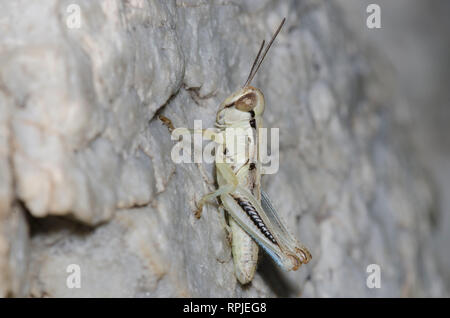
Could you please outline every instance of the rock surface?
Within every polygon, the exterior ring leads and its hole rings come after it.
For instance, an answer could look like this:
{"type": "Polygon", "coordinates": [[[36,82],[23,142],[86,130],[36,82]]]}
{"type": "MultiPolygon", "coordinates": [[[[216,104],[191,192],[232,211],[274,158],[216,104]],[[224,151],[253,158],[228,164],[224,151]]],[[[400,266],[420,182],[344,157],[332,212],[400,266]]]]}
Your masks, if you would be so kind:
{"type": "Polygon", "coordinates": [[[31,2],[23,0],[2,3],[0,55],[0,295],[42,297],[285,296],[436,296],[446,293],[431,245],[433,197],[429,180],[408,150],[408,107],[394,92],[394,76],[381,58],[360,48],[341,19],[339,9],[326,1],[247,1],[240,4],[230,1],[146,1],[142,0],[62,1],[50,0],[31,2]],[[252,285],[244,289],[234,278],[230,249],[215,205],[207,205],[200,220],[194,218],[195,201],[212,189],[213,168],[212,164],[174,164],[170,155],[174,144],[167,130],[156,117],[157,111],[172,119],[177,127],[192,127],[195,119],[203,120],[204,127],[213,125],[219,103],[244,82],[261,40],[268,39],[284,15],[288,20],[253,84],[264,91],[266,99],[265,126],[280,128],[280,168],[277,174],[265,176],[263,183],[294,235],[310,248],[314,260],[296,272],[283,273],[264,254],[252,285]],[[381,265],[382,283],[380,290],[366,287],[368,264],[381,265]],[[81,288],[67,288],[68,265],[77,263],[81,270],[81,288]],[[82,24],[74,27],[78,7],[82,24]]]}

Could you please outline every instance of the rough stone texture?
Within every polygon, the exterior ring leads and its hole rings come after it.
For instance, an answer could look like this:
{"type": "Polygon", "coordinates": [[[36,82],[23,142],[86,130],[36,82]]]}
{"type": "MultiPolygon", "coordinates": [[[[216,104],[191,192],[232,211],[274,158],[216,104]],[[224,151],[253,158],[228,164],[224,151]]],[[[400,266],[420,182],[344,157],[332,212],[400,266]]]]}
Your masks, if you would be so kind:
{"type": "Polygon", "coordinates": [[[2,2],[0,53],[0,295],[44,297],[253,296],[438,296],[447,292],[435,263],[435,252],[429,248],[433,226],[430,220],[434,201],[427,177],[408,152],[408,121],[403,119],[409,114],[404,101],[393,94],[395,85],[388,64],[361,49],[346,28],[338,9],[327,1],[247,1],[240,4],[230,1],[112,1],[26,1],[2,2]],[[310,248],[314,260],[297,272],[283,273],[264,255],[252,286],[243,288],[235,281],[229,247],[215,205],[208,205],[199,221],[193,215],[196,200],[212,189],[213,165],[174,164],[169,156],[174,142],[154,114],[159,111],[171,118],[176,126],[192,127],[194,119],[202,119],[204,126],[212,127],[218,104],[244,81],[261,40],[269,37],[284,15],[288,21],[253,84],[265,92],[266,102],[265,126],[280,128],[280,171],[264,178],[264,185],[294,235],[310,248]],[[366,266],[375,262],[382,267],[382,289],[366,288],[366,266]],[[67,8],[70,3],[80,4],[82,21],[80,29],[67,28],[67,8]],[[66,287],[68,264],[79,264],[82,275],[80,290],[66,287]]]}
{"type": "Polygon", "coordinates": [[[446,1],[396,0],[398,1],[382,0],[376,1],[382,8],[382,28],[377,30],[357,27],[363,22],[360,14],[373,0],[338,0],[343,7],[346,21],[362,42],[369,43],[372,48],[383,52],[392,63],[392,67],[396,72],[398,84],[395,89],[404,96],[410,108],[408,115],[408,125],[415,128],[407,129],[414,146],[414,151],[409,151],[428,172],[434,183],[432,188],[434,197],[433,220],[435,226],[432,234],[434,242],[430,247],[436,250],[439,265],[444,276],[443,280],[447,285],[447,290],[450,290],[450,250],[447,245],[450,240],[450,159],[450,125],[450,93],[445,84],[450,82],[450,38],[442,35],[450,29],[450,2],[446,1]]]}

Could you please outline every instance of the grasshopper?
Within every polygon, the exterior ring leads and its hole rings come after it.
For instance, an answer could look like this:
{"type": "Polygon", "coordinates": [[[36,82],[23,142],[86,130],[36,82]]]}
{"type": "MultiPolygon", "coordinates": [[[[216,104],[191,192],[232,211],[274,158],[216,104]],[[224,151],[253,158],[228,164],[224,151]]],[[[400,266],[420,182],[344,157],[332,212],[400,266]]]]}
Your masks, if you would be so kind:
{"type": "MultiPolygon", "coordinates": [[[[275,261],[283,270],[296,270],[303,264],[308,263],[311,258],[310,252],[295,239],[288,231],[278,216],[266,193],[261,188],[262,165],[260,158],[259,143],[260,137],[259,130],[262,126],[262,116],[266,105],[262,91],[250,85],[254,77],[261,65],[269,49],[283,26],[284,18],[266,47],[263,41],[244,85],[226,99],[220,106],[216,116],[216,130],[201,130],[203,138],[212,140],[218,144],[216,152],[216,170],[218,189],[202,197],[197,205],[196,216],[200,217],[204,204],[210,200],[219,197],[222,205],[228,213],[228,224],[224,223],[230,237],[236,277],[241,284],[246,284],[252,281],[256,269],[258,256],[258,245],[262,247],[275,261]],[[226,132],[233,127],[236,136],[245,141],[245,145],[239,150],[235,150],[226,132]]],[[[173,130],[173,125],[165,116],[159,116],[164,124],[173,130]]],[[[185,132],[194,130],[179,128],[185,132]]]]}

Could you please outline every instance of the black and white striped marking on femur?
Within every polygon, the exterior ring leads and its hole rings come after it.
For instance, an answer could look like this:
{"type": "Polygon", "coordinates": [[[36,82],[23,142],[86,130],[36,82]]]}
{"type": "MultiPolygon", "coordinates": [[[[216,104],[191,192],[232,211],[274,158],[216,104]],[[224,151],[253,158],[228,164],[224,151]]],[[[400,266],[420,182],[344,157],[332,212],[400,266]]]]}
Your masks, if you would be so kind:
{"type": "Polygon", "coordinates": [[[234,197],[234,198],[239,205],[246,213],[264,236],[266,236],[272,243],[277,244],[276,240],[267,228],[254,207],[252,206],[250,202],[242,200],[242,199],[234,197]]]}

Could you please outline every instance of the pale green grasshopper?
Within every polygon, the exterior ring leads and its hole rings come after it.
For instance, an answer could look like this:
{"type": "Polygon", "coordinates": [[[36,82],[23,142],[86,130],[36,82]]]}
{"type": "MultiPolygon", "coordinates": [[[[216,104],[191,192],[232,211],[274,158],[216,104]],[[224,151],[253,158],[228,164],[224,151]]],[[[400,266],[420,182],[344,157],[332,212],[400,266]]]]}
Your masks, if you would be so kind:
{"type": "MultiPolygon", "coordinates": [[[[202,197],[198,204],[195,216],[200,217],[203,206],[207,201],[219,196],[221,203],[231,218],[228,218],[229,227],[225,225],[231,237],[232,252],[237,279],[243,284],[249,283],[253,278],[256,268],[258,256],[258,243],[275,261],[284,270],[297,270],[301,264],[307,264],[311,258],[309,251],[292,236],[280,220],[267,195],[261,188],[261,177],[262,167],[259,148],[260,135],[259,130],[262,126],[262,117],[265,106],[264,96],[260,90],[250,85],[273,42],[284,24],[284,18],[268,45],[263,41],[244,86],[231,95],[221,104],[216,117],[216,129],[202,130],[203,138],[215,141],[218,145],[216,152],[216,169],[218,189],[202,197]],[[230,128],[235,131],[234,136],[230,138],[230,128]]],[[[161,120],[173,131],[173,126],[167,118],[160,116],[161,120]]],[[[178,128],[181,135],[187,131],[197,133],[193,130],[178,128]]]]}

